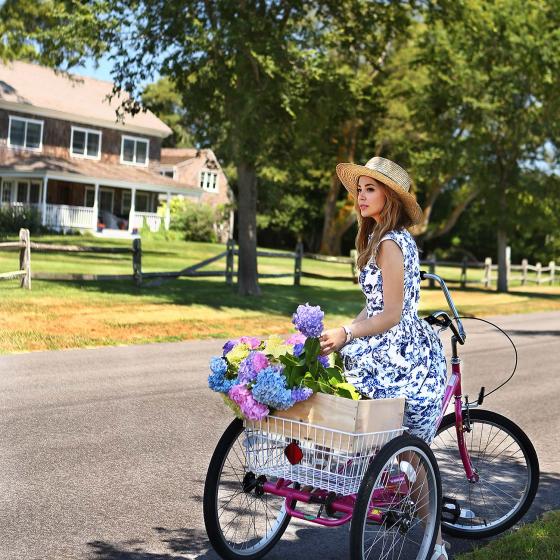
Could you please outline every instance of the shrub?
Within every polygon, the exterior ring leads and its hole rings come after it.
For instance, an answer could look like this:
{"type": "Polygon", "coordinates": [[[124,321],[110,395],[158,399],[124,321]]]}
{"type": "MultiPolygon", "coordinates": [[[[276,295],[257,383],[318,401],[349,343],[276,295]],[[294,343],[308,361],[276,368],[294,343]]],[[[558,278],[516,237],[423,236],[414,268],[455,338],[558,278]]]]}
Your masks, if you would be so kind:
{"type": "Polygon", "coordinates": [[[171,216],[170,229],[182,232],[184,240],[189,241],[193,241],[216,242],[217,240],[214,224],[217,220],[217,210],[209,204],[201,203],[195,203],[185,199],[172,199],[170,208],[171,216]]]}
{"type": "Polygon", "coordinates": [[[39,212],[36,208],[24,207],[17,207],[8,206],[4,207],[0,207],[0,236],[18,234],[21,228],[25,228],[29,229],[31,234],[39,233],[42,229],[41,222],[41,216],[39,212]]]}

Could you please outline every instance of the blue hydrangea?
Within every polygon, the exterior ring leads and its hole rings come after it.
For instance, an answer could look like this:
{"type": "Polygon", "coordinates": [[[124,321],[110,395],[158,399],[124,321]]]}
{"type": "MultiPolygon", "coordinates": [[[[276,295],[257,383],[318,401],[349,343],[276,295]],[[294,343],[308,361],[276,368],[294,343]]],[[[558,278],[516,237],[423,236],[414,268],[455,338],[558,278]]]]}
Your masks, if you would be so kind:
{"type": "Polygon", "coordinates": [[[253,359],[255,352],[251,352],[248,357],[243,360],[240,364],[238,371],[238,382],[242,384],[246,384],[255,380],[258,374],[254,370],[253,363],[253,359]]]}
{"type": "Polygon", "coordinates": [[[300,357],[304,350],[304,344],[302,343],[298,343],[294,345],[293,350],[293,355],[296,357],[300,357]]]}
{"type": "Polygon", "coordinates": [[[258,373],[255,385],[253,386],[252,393],[253,397],[259,402],[275,409],[281,410],[285,410],[293,406],[294,402],[292,395],[292,391],[286,387],[286,379],[279,367],[269,366],[258,373]]]}
{"type": "Polygon", "coordinates": [[[301,333],[308,337],[319,337],[323,330],[323,321],[324,314],[319,306],[311,306],[307,303],[304,305],[299,305],[292,318],[292,322],[301,333]]]}
{"type": "Polygon", "coordinates": [[[319,355],[317,358],[318,362],[325,368],[326,368],[330,367],[329,360],[328,356],[319,355]]]}
{"type": "Polygon", "coordinates": [[[296,388],[292,389],[291,393],[292,399],[296,402],[307,400],[313,393],[312,389],[305,387],[296,388]]]}
{"type": "Polygon", "coordinates": [[[210,364],[210,368],[212,372],[208,378],[208,385],[210,389],[217,392],[226,393],[237,383],[237,379],[226,379],[227,367],[226,361],[220,357],[212,357],[210,364]]]}

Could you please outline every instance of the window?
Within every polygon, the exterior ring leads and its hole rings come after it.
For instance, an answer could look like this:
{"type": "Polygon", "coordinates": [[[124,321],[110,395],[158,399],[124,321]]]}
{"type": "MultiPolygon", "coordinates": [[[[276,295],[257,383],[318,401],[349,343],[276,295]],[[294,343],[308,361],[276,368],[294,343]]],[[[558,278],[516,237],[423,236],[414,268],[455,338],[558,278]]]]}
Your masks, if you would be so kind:
{"type": "Polygon", "coordinates": [[[43,121],[10,116],[9,121],[8,146],[27,149],[37,151],[41,151],[42,147],[42,143],[43,121]]]}
{"type": "Polygon", "coordinates": [[[71,141],[71,146],[70,150],[72,155],[75,156],[96,159],[100,159],[101,139],[101,133],[98,131],[76,127],[72,126],[71,141]]]}
{"type": "Polygon", "coordinates": [[[88,207],[93,208],[94,204],[95,194],[95,188],[90,187],[86,187],[85,191],[84,206],[88,207]]]}
{"type": "Polygon", "coordinates": [[[148,163],[148,156],[149,140],[126,136],[122,136],[121,155],[121,163],[126,163],[146,166],[148,163]]]}
{"type": "Polygon", "coordinates": [[[218,192],[218,173],[214,171],[202,170],[200,176],[200,181],[199,186],[203,189],[212,192],[218,192]]]}
{"type": "Polygon", "coordinates": [[[160,173],[163,176],[165,176],[173,179],[174,177],[174,171],[172,170],[161,170],[160,173]]]}
{"type": "Polygon", "coordinates": [[[18,181],[17,186],[16,201],[20,203],[27,203],[28,199],[28,186],[29,186],[27,181],[18,181]]]}
{"type": "Polygon", "coordinates": [[[123,191],[122,194],[122,202],[121,200],[122,208],[122,213],[129,213],[131,208],[131,192],[129,191],[123,191]]]}
{"type": "Polygon", "coordinates": [[[29,192],[29,203],[34,204],[35,204],[39,203],[40,199],[41,184],[38,182],[32,182],[30,183],[29,192]]]}
{"type": "Polygon", "coordinates": [[[135,210],[138,212],[146,212],[150,211],[148,206],[149,202],[148,194],[144,193],[136,193],[135,206],[135,210]]]}
{"type": "Polygon", "coordinates": [[[4,181],[2,185],[1,202],[6,203],[12,202],[11,201],[12,188],[13,184],[12,181],[4,181]]]}

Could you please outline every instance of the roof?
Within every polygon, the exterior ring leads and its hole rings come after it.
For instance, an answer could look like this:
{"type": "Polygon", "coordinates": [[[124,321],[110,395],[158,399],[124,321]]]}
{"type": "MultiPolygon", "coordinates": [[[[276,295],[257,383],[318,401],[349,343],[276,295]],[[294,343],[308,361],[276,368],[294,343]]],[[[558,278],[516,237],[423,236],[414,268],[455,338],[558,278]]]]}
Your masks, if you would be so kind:
{"type": "Polygon", "coordinates": [[[162,165],[174,165],[189,159],[197,158],[204,150],[200,150],[195,148],[162,148],[160,161],[162,165]]]}
{"type": "Polygon", "coordinates": [[[17,152],[4,148],[0,148],[0,176],[6,176],[49,177],[55,179],[92,183],[97,182],[109,186],[131,186],[144,187],[162,192],[168,190],[174,193],[196,196],[201,196],[202,190],[163,176],[148,167],[140,167],[125,165],[115,165],[92,160],[76,158],[64,158],[48,156],[26,152],[17,152]]]}
{"type": "Polygon", "coordinates": [[[113,83],[75,74],[68,74],[35,64],[18,61],[4,64],[0,62],[0,106],[19,110],[18,111],[90,124],[161,137],[165,137],[172,133],[171,129],[150,111],[141,112],[134,116],[126,115],[124,123],[117,123],[115,110],[120,104],[120,99],[115,98],[109,103],[106,96],[112,93],[113,83]]]}

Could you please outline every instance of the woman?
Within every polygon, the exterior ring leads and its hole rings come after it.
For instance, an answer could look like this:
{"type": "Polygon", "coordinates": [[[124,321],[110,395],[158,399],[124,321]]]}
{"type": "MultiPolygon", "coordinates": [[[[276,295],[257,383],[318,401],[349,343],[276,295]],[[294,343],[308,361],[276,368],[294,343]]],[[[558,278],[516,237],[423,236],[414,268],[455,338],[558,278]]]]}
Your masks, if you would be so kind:
{"type": "MultiPolygon", "coordinates": [[[[415,199],[409,192],[411,179],[405,170],[392,161],[376,156],[363,166],[347,163],[337,165],[336,171],[342,183],[354,198],[358,221],[356,244],[358,255],[359,281],[366,298],[366,305],[350,325],[325,331],[321,336],[321,350],[324,355],[341,350],[347,379],[364,395],[371,398],[406,397],[404,423],[412,434],[422,438],[429,444],[434,438],[446,383],[446,362],[441,342],[431,326],[417,316],[420,282],[418,250],[415,241],[407,228],[422,221],[422,212],[415,199]]],[[[439,533],[433,560],[446,560],[447,554],[439,533]]]]}

